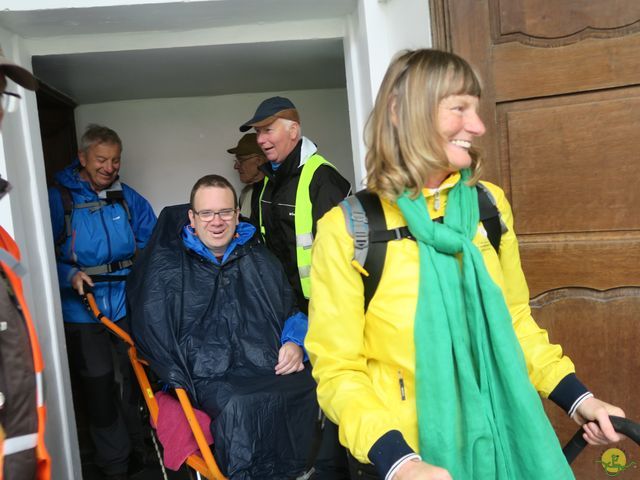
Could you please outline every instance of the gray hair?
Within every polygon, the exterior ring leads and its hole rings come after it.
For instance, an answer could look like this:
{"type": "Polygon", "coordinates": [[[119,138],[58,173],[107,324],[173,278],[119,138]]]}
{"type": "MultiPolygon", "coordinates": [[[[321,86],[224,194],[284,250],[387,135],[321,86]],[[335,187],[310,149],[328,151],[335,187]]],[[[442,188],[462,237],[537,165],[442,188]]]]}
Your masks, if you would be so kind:
{"type": "Polygon", "coordinates": [[[303,137],[302,136],[302,129],[300,123],[294,121],[289,119],[282,118],[278,119],[281,120],[284,124],[287,130],[290,130],[295,123],[298,127],[298,135],[296,140],[298,140],[303,137]]]}
{"type": "Polygon", "coordinates": [[[107,127],[96,124],[89,124],[81,138],[79,150],[83,152],[88,152],[89,148],[97,144],[114,144],[119,146],[122,151],[122,141],[115,131],[107,127]]]}

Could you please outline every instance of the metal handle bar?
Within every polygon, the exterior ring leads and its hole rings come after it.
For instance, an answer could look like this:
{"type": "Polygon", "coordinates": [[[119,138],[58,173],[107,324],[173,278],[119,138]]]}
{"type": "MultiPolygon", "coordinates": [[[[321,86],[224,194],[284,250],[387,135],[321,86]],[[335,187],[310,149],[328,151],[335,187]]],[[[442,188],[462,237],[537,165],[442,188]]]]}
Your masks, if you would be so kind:
{"type": "MultiPolygon", "coordinates": [[[[611,422],[615,430],[631,439],[639,445],[640,445],[640,424],[634,422],[626,418],[615,416],[609,416],[611,422]]],[[[587,444],[587,443],[582,436],[584,432],[581,427],[562,450],[569,464],[572,463],[581,452],[587,444]]]]}

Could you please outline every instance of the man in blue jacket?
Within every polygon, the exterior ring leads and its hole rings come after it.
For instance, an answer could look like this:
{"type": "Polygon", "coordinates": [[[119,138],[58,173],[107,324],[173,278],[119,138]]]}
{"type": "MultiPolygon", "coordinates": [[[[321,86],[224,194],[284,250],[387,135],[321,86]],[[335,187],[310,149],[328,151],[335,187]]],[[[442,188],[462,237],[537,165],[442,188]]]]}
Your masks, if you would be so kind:
{"type": "MultiPolygon", "coordinates": [[[[307,328],[307,317],[297,306],[294,292],[279,261],[259,240],[254,225],[240,221],[236,193],[228,180],[217,175],[207,175],[199,180],[192,189],[191,204],[165,208],[147,247],[138,260],[127,284],[128,297],[137,299],[131,306],[132,331],[136,344],[155,372],[168,386],[186,388],[196,406],[209,414],[213,420],[211,427],[214,440],[214,454],[222,471],[232,480],[293,478],[303,472],[310,456],[315,419],[319,411],[315,396],[315,385],[302,347],[307,328]]],[[[333,459],[319,458],[315,468],[326,478],[336,479],[329,471],[333,459]]]]}
{"type": "Polygon", "coordinates": [[[56,242],[56,256],[66,337],[70,366],[79,379],[89,419],[89,430],[96,449],[95,462],[108,479],[126,478],[132,445],[138,448],[143,446],[141,428],[136,409],[137,390],[132,387],[133,380],[124,345],[109,334],[84,306],[81,299],[85,283],[93,287],[97,303],[103,314],[128,331],[128,324],[125,297],[125,280],[137,252],[146,245],[156,221],[155,215],[148,201],[126,184],[120,182],[118,173],[121,165],[122,142],[116,132],[104,126],[90,124],[82,137],[77,159],[69,166],[55,175],[56,185],[49,189],[49,201],[54,238],[56,242]],[[122,400],[116,392],[112,352],[114,347],[122,375],[122,400]]]}

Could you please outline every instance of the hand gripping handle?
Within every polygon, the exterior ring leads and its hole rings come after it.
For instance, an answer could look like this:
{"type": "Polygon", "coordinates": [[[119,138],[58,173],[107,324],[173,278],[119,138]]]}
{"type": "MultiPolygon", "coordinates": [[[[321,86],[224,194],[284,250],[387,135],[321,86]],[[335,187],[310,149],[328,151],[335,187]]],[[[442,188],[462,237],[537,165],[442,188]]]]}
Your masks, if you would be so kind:
{"type": "MultiPolygon", "coordinates": [[[[631,439],[640,445],[640,424],[634,422],[626,418],[614,416],[609,416],[610,419],[615,430],[631,439]]],[[[587,444],[587,443],[582,436],[584,432],[581,427],[563,449],[563,452],[569,464],[572,463],[581,452],[587,444]]]]}

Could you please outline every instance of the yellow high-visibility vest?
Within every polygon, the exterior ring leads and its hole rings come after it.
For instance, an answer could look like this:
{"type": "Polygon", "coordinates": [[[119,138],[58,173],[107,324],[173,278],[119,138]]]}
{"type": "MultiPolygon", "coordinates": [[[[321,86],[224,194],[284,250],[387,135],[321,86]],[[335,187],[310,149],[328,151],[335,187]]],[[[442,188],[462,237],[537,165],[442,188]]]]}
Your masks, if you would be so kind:
{"type": "MultiPolygon", "coordinates": [[[[327,165],[337,170],[335,166],[318,154],[314,154],[306,160],[303,166],[296,192],[296,197],[294,210],[295,218],[296,252],[297,266],[302,290],[304,297],[308,299],[310,295],[310,282],[311,248],[313,240],[313,225],[312,204],[309,192],[310,184],[317,169],[322,165],[327,165]]],[[[262,190],[260,194],[259,209],[259,217],[260,231],[264,239],[266,231],[263,223],[262,208],[262,200],[265,189],[269,179],[265,177],[262,190]]]]}

